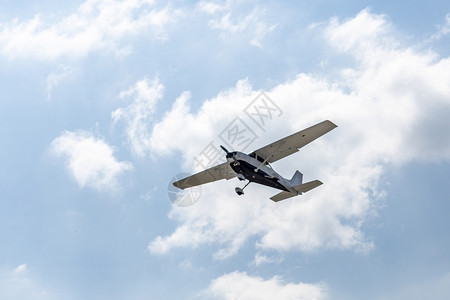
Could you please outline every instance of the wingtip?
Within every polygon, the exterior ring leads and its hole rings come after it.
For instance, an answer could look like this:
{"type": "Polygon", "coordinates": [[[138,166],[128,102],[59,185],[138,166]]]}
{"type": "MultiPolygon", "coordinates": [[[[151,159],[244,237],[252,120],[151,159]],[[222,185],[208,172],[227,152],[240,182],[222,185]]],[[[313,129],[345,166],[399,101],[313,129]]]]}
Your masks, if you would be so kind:
{"type": "Polygon", "coordinates": [[[173,182],[172,185],[177,188],[182,190],[185,189],[180,186],[178,180],[177,182],[173,182]]]}
{"type": "Polygon", "coordinates": [[[334,128],[338,127],[335,123],[329,120],[325,120],[324,122],[326,122],[333,126],[334,128]]]}

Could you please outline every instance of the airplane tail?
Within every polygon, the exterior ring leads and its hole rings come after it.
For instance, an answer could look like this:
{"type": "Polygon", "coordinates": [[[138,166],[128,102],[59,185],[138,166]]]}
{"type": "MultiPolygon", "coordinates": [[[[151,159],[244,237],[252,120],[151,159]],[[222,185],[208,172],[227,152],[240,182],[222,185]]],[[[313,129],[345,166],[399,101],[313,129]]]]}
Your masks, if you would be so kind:
{"type": "Polygon", "coordinates": [[[296,186],[302,184],[303,176],[304,175],[297,170],[294,174],[291,180],[288,181],[293,185],[291,186],[296,186]]]}
{"type": "MultiPolygon", "coordinates": [[[[284,191],[283,191],[269,198],[275,202],[277,202],[292,197],[299,195],[300,195],[305,192],[307,192],[321,185],[323,183],[322,182],[318,180],[314,180],[306,183],[294,186],[294,189],[298,192],[296,193],[284,191]]],[[[292,181],[297,173],[301,174],[301,173],[297,171],[294,175],[292,181]]]]}

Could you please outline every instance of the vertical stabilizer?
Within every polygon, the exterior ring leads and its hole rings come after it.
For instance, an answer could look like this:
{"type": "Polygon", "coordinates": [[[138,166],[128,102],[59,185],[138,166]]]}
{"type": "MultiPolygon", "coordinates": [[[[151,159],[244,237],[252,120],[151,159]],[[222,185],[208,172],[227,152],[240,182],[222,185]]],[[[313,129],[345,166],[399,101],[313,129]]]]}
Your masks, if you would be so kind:
{"type": "Polygon", "coordinates": [[[292,186],[297,186],[301,184],[302,184],[303,176],[304,175],[297,170],[294,174],[291,180],[288,181],[290,182],[292,186]]]}

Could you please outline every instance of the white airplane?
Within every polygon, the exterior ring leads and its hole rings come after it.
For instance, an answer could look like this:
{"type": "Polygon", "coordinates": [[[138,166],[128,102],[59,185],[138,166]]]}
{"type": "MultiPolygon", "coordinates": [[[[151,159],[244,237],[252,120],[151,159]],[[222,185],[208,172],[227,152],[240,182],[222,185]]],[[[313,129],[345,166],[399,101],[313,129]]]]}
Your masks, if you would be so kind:
{"type": "Polygon", "coordinates": [[[279,140],[266,146],[247,154],[236,151],[230,152],[221,145],[220,147],[226,152],[226,156],[227,162],[220,164],[198,173],[180,180],[173,183],[175,187],[182,189],[188,188],[223,179],[230,179],[236,177],[240,180],[248,180],[249,182],[242,188],[236,187],[235,190],[238,195],[244,195],[244,187],[253,182],[281,190],[283,191],[269,198],[276,202],[292,197],[296,196],[315,188],[323,183],[318,180],[302,183],[304,175],[297,170],[293,175],[292,179],[288,180],[273,170],[269,164],[294,153],[304,146],[337,127],[335,124],[327,120],[279,140]]]}

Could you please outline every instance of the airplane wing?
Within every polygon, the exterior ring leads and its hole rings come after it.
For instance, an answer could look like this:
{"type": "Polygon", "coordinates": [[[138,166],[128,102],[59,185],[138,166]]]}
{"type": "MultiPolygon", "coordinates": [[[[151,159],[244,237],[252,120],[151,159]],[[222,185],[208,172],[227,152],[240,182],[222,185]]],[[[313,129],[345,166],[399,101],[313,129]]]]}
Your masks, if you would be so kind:
{"type": "Polygon", "coordinates": [[[278,160],[294,153],[304,146],[328,132],[337,127],[338,126],[328,120],[322,122],[284,138],[277,141],[259,149],[250,154],[251,156],[255,154],[263,159],[267,162],[272,163],[278,160]]]}
{"type": "Polygon", "coordinates": [[[236,173],[233,171],[228,162],[226,162],[210,168],[175,182],[172,184],[176,187],[183,189],[204,184],[207,183],[223,179],[230,179],[236,176],[236,173]]]}

